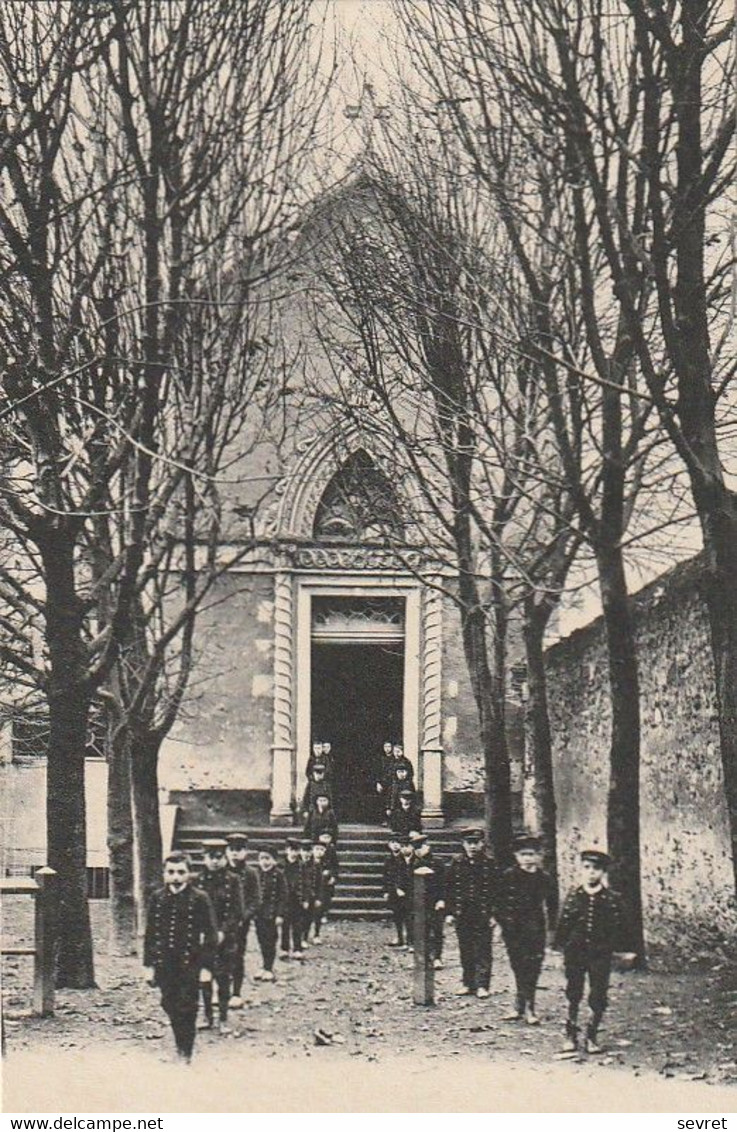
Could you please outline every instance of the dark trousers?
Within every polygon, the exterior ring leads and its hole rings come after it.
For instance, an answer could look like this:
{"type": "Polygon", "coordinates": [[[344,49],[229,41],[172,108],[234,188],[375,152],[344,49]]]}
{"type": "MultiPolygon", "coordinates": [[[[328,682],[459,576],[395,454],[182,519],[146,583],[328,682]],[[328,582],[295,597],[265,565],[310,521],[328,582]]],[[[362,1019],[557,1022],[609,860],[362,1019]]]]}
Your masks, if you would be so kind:
{"type": "Polygon", "coordinates": [[[156,968],[156,981],[161,993],[161,1005],[168,1017],[173,1031],[177,1052],[183,1057],[190,1059],[194,1047],[198,1002],[199,969],[185,968],[167,964],[156,968]]]}
{"type": "Polygon", "coordinates": [[[276,953],[278,930],[274,919],[262,919],[256,918],[255,925],[257,938],[261,952],[264,970],[272,972],[276,953]]]}
{"type": "Polygon", "coordinates": [[[284,918],[281,934],[281,948],[283,952],[289,952],[291,943],[293,951],[302,951],[302,937],[304,910],[299,902],[290,904],[287,914],[284,918]]]}
{"type": "Polygon", "coordinates": [[[595,954],[565,952],[564,957],[564,966],[566,978],[566,997],[568,1001],[568,1029],[577,1027],[579,1007],[583,997],[586,977],[589,981],[589,994],[588,1001],[592,1014],[589,1026],[589,1034],[594,1037],[608,1004],[608,991],[611,969],[611,953],[595,954]]]}
{"type": "Polygon", "coordinates": [[[314,920],[314,904],[312,902],[307,909],[302,908],[301,913],[301,937],[303,942],[307,940],[309,935],[309,932],[314,920]]]}
{"type": "Polygon", "coordinates": [[[398,943],[404,944],[405,940],[405,932],[407,920],[407,902],[406,897],[402,897],[390,894],[388,904],[396,930],[398,943]]]}
{"type": "Polygon", "coordinates": [[[201,991],[204,1010],[207,1020],[212,1023],[214,1014],[213,1005],[213,981],[218,987],[218,1008],[219,1018],[222,1023],[227,1022],[228,1010],[228,1005],[232,987],[232,978],[229,970],[222,970],[217,974],[213,973],[212,981],[201,984],[201,991]]]}
{"type": "Polygon", "coordinates": [[[320,935],[322,923],[329,911],[332,903],[332,894],[324,897],[318,906],[317,902],[313,908],[312,917],[312,921],[314,925],[314,935],[317,939],[320,935]]]}
{"type": "Polygon", "coordinates": [[[202,984],[202,999],[206,1017],[211,1023],[213,1019],[213,983],[217,984],[219,1018],[222,1023],[227,1022],[228,1005],[232,989],[234,963],[238,945],[238,937],[229,936],[217,949],[212,971],[213,979],[210,983],[202,984]]]}
{"type": "Polygon", "coordinates": [[[480,988],[489,989],[492,965],[492,932],[487,918],[465,917],[455,921],[461,960],[463,984],[474,992],[480,988]]]}
{"type": "Polygon", "coordinates": [[[544,958],[544,941],[528,940],[505,936],[505,942],[516,985],[517,1010],[522,1013],[527,1005],[534,1010],[536,990],[544,958]]]}
{"type": "Polygon", "coordinates": [[[248,934],[250,929],[251,921],[247,920],[242,925],[238,935],[237,946],[234,950],[232,968],[232,992],[234,996],[240,996],[245,974],[245,954],[248,934]]]}

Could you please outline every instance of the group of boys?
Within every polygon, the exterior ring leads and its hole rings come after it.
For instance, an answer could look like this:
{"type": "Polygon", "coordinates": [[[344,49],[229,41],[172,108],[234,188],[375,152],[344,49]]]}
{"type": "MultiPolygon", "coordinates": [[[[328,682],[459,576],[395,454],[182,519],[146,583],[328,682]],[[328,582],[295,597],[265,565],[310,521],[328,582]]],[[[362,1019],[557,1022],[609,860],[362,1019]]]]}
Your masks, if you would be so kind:
{"type": "Polygon", "coordinates": [[[485,850],[483,830],[474,827],[462,831],[463,851],[445,867],[434,859],[426,836],[420,832],[389,839],[383,874],[383,893],[396,927],[396,939],[390,946],[413,950],[414,883],[418,870],[424,871],[429,960],[435,968],[442,967],[443,922],[456,926],[463,981],[456,995],[488,999],[490,992],[493,926],[500,925],[516,985],[514,1009],[503,1020],[539,1025],[534,999],[548,941],[563,952],[568,1007],[564,1051],[573,1052],[580,1048],[579,1011],[588,977],[590,1016],[582,1044],[587,1053],[599,1054],[598,1031],[606,1006],[613,951],[621,948],[625,928],[622,902],[604,883],[610,858],[598,848],[581,853],[581,884],[570,892],[558,917],[556,884],[541,866],[541,839],[525,833],[516,837],[513,844],[515,864],[501,872],[485,850]]]}
{"type": "Polygon", "coordinates": [[[406,838],[412,832],[420,833],[422,829],[420,815],[414,780],[414,766],[404,753],[402,745],[398,743],[384,742],[380,775],[376,784],[376,790],[383,808],[382,818],[397,835],[406,838]]]}
{"type": "Polygon", "coordinates": [[[188,856],[174,851],[164,860],[163,887],[153,895],[148,908],[143,958],[146,980],[161,990],[161,1004],[170,1021],[179,1058],[189,1062],[193,1051],[199,997],[205,1010],[202,1028],[228,1033],[228,1011],[245,1005],[241,995],[245,971],[245,954],[249,930],[253,922],[264,968],[253,979],[274,982],[274,965],[281,933],[281,958],[301,961],[310,936],[313,944],[321,943],[321,927],[331,905],[338,873],[338,859],[330,830],[323,831],[313,844],[312,840],[288,838],[282,865],[268,846],[259,850],[257,868],[247,863],[248,838],[242,833],[231,834],[227,839],[209,839],[202,842],[203,868],[195,877],[188,856]],[[215,1018],[215,989],[218,1014],[215,1018]]]}

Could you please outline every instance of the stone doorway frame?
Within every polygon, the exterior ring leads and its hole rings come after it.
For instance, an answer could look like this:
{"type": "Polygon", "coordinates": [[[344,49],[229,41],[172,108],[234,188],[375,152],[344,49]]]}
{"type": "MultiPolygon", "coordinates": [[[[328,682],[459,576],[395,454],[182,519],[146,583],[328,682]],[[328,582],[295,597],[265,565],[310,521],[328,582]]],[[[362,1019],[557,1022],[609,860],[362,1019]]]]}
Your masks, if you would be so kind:
{"type": "Polygon", "coordinates": [[[411,575],[401,576],[355,570],[338,573],[281,569],[275,576],[274,618],[274,704],[272,758],[272,805],[270,819],[275,826],[292,823],[293,803],[304,785],[300,769],[306,764],[310,749],[311,707],[312,600],[314,596],[378,597],[400,597],[405,599],[403,737],[405,751],[413,765],[424,800],[423,819],[427,826],[443,826],[442,795],[443,773],[441,735],[442,605],[440,590],[411,575]]]}

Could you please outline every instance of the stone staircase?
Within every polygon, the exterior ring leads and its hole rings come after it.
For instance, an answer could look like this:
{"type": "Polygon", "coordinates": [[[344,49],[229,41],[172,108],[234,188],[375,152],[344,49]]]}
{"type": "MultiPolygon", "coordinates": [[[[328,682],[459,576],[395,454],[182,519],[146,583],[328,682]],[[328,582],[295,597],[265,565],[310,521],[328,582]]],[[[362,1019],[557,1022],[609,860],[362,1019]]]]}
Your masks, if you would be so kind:
{"type": "MultiPolygon", "coordinates": [[[[387,917],[381,886],[383,862],[387,851],[388,829],[377,825],[346,825],[341,830],[338,847],[340,867],[340,874],[331,913],[334,917],[342,919],[378,920],[387,917]]],[[[240,829],[249,836],[249,861],[253,859],[261,847],[268,847],[281,857],[286,837],[299,835],[299,830],[292,827],[254,827],[240,829]]],[[[226,836],[231,830],[220,827],[196,827],[178,823],[174,833],[174,847],[188,852],[196,863],[201,859],[200,843],[203,839],[226,836]]],[[[435,829],[427,831],[435,857],[444,863],[461,848],[460,836],[455,829],[435,829]]]]}

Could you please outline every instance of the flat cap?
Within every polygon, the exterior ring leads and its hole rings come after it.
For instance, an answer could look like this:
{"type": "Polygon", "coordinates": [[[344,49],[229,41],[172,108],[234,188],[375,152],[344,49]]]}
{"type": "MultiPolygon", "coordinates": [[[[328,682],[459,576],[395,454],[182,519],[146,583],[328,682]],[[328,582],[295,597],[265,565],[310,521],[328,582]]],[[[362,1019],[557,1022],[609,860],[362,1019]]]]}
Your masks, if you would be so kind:
{"type": "Polygon", "coordinates": [[[475,842],[484,840],[484,832],[482,828],[477,826],[470,826],[461,830],[461,837],[463,841],[468,841],[475,842]]]}
{"type": "Polygon", "coordinates": [[[542,841],[540,837],[534,834],[520,833],[513,838],[513,849],[515,852],[523,850],[539,850],[542,845],[542,841]]]}
{"type": "Polygon", "coordinates": [[[201,846],[205,853],[214,852],[222,852],[227,848],[228,842],[222,838],[211,838],[202,840],[201,846]]]}
{"type": "Polygon", "coordinates": [[[288,837],[285,843],[287,848],[299,849],[300,845],[300,839],[295,837],[288,837]]]}
{"type": "Polygon", "coordinates": [[[611,860],[610,856],[604,851],[595,848],[592,848],[581,851],[580,858],[582,862],[589,862],[594,864],[603,869],[607,869],[610,864],[611,860]]]}
{"type": "Polygon", "coordinates": [[[248,836],[244,833],[235,832],[228,834],[226,839],[229,846],[233,848],[240,848],[246,846],[248,843],[248,836]]]}
{"type": "Polygon", "coordinates": [[[419,831],[411,830],[408,835],[410,843],[414,845],[424,844],[428,840],[427,835],[419,831]]]}
{"type": "Polygon", "coordinates": [[[400,797],[408,797],[412,798],[415,796],[415,792],[410,788],[405,788],[400,791],[399,794],[400,797]]]}

